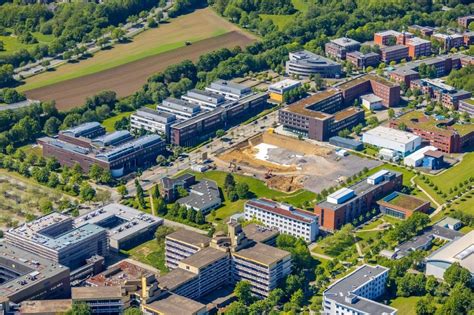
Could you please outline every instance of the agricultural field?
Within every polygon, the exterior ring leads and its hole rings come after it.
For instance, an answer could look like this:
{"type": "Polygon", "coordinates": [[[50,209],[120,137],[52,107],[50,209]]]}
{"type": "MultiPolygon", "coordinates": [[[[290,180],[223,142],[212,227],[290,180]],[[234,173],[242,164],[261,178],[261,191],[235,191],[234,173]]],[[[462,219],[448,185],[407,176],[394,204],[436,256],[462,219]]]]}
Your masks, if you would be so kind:
{"type": "Polygon", "coordinates": [[[31,34],[35,37],[38,42],[37,44],[25,44],[18,41],[17,37],[11,35],[5,36],[0,36],[0,41],[4,42],[4,50],[0,52],[0,56],[8,54],[13,53],[21,49],[26,49],[31,48],[38,44],[46,44],[50,42],[54,39],[54,35],[45,35],[39,32],[35,32],[31,34]]]}
{"type": "Polygon", "coordinates": [[[209,7],[171,20],[154,29],[150,29],[135,37],[132,42],[118,45],[109,50],[100,51],[93,57],[77,63],[72,63],[59,67],[54,71],[48,72],[26,79],[26,84],[18,89],[25,92],[29,98],[43,100],[55,99],[59,109],[66,110],[78,105],[82,105],[86,97],[103,90],[115,90],[119,96],[126,96],[138,90],[152,74],[163,70],[170,65],[175,64],[187,59],[196,61],[200,55],[224,47],[246,46],[256,40],[254,36],[243,31],[215,13],[209,7]],[[186,42],[193,43],[187,46],[186,42]]]}
{"type": "MultiPolygon", "coordinates": [[[[261,19],[269,19],[281,30],[283,30],[288,23],[293,19],[294,15],[285,15],[265,14],[260,14],[261,19]]],[[[308,10],[308,5],[307,1],[303,0],[292,0],[292,2],[296,10],[300,12],[304,12],[308,10]]]]}
{"type": "Polygon", "coordinates": [[[40,204],[45,200],[51,201],[54,209],[58,206],[62,200],[71,200],[72,198],[52,189],[41,186],[31,181],[20,178],[3,170],[0,170],[0,227],[4,228],[23,223],[43,214],[40,208],[40,204]]]}

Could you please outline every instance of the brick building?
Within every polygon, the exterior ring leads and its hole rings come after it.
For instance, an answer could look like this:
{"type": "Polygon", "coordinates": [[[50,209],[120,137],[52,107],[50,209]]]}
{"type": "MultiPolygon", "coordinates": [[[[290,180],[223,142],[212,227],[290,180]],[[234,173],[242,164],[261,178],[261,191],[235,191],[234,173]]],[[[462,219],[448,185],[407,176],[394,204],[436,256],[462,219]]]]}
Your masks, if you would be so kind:
{"type": "Polygon", "coordinates": [[[365,54],[364,54],[359,51],[354,51],[346,54],[346,60],[350,62],[357,68],[364,68],[370,66],[374,67],[378,65],[380,61],[380,55],[376,53],[372,52],[365,54]]]}
{"type": "Polygon", "coordinates": [[[394,61],[398,62],[402,60],[403,59],[407,59],[409,55],[409,49],[407,46],[401,45],[396,45],[394,46],[390,46],[382,47],[381,50],[381,60],[386,63],[391,63],[389,62],[394,61]]]}
{"type": "Polygon", "coordinates": [[[418,37],[414,37],[407,40],[405,45],[408,47],[408,53],[409,57],[413,58],[417,58],[421,56],[427,56],[431,55],[432,51],[431,50],[431,42],[428,40],[423,39],[418,37]]]}
{"type": "Polygon", "coordinates": [[[325,44],[325,52],[327,56],[342,60],[346,59],[346,54],[350,52],[359,50],[360,46],[359,42],[352,39],[345,37],[333,39],[328,43],[325,44]]]}
{"type": "Polygon", "coordinates": [[[438,41],[442,44],[444,50],[447,51],[451,50],[453,48],[458,48],[464,45],[464,38],[462,35],[458,34],[451,34],[433,33],[432,38],[438,41]]]}
{"type": "Polygon", "coordinates": [[[414,25],[412,25],[408,27],[408,29],[409,31],[415,34],[419,34],[421,36],[426,37],[430,37],[434,32],[434,28],[426,26],[414,25]]]}
{"type": "Polygon", "coordinates": [[[466,16],[458,17],[457,21],[459,25],[465,28],[468,28],[470,23],[473,22],[474,22],[474,15],[470,15],[466,16]]]}
{"type": "Polygon", "coordinates": [[[419,80],[415,80],[410,82],[410,88],[419,89],[424,94],[428,94],[432,99],[441,103],[445,107],[452,109],[458,109],[459,101],[464,99],[468,99],[471,97],[471,93],[467,91],[463,90],[459,90],[449,85],[445,84],[443,80],[437,79],[423,79],[419,80]]]}
{"type": "Polygon", "coordinates": [[[380,208],[381,213],[400,219],[406,219],[410,217],[413,213],[418,212],[427,213],[430,208],[430,202],[408,195],[398,192],[393,192],[387,196],[377,202],[380,208]]]}
{"type": "Polygon", "coordinates": [[[320,228],[330,231],[334,231],[341,228],[344,225],[350,223],[356,218],[371,210],[377,200],[396,190],[399,190],[402,186],[402,174],[397,172],[382,170],[375,174],[347,188],[343,188],[328,196],[326,201],[321,202],[316,205],[314,211],[319,216],[320,222],[320,228]]]}

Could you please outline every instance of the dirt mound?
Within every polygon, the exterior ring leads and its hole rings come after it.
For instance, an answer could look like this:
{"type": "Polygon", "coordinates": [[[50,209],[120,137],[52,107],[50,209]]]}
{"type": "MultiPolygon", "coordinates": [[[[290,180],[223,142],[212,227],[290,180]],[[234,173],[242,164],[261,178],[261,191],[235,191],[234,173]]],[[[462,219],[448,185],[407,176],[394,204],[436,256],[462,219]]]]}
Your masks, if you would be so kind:
{"type": "Polygon", "coordinates": [[[303,184],[305,179],[305,176],[280,176],[276,175],[278,176],[274,176],[267,180],[267,186],[270,188],[289,193],[296,191],[302,188],[303,188],[303,184]]]}

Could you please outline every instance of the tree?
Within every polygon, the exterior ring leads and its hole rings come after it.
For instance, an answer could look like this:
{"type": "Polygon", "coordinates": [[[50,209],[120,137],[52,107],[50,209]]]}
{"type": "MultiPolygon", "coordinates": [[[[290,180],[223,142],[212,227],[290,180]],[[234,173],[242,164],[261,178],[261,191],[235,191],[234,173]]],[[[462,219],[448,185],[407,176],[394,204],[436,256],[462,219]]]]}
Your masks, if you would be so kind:
{"type": "Polygon", "coordinates": [[[112,31],[111,35],[112,39],[119,40],[117,41],[122,42],[126,34],[124,30],[122,28],[118,27],[117,27],[112,31]]]}
{"type": "Polygon", "coordinates": [[[216,137],[219,138],[223,137],[225,135],[225,131],[222,129],[218,129],[216,132],[216,137]]]}
{"type": "Polygon", "coordinates": [[[201,225],[205,223],[205,218],[202,212],[203,211],[197,211],[196,218],[196,219],[195,223],[201,225]]]}
{"type": "Polygon", "coordinates": [[[401,278],[397,279],[397,296],[407,297],[412,295],[419,296],[425,294],[425,287],[426,279],[423,274],[417,274],[407,273],[401,278]]]}
{"type": "Polygon", "coordinates": [[[417,315],[431,315],[435,314],[436,310],[436,307],[432,304],[434,304],[434,300],[424,297],[417,301],[415,310],[417,315]]]}
{"type": "Polygon", "coordinates": [[[52,212],[53,210],[53,205],[50,199],[46,197],[42,197],[41,199],[40,197],[38,204],[39,208],[43,214],[47,214],[52,212]]]}
{"type": "Polygon", "coordinates": [[[254,299],[251,292],[251,286],[250,282],[246,281],[239,281],[236,285],[234,289],[234,294],[240,303],[241,303],[248,306],[249,305],[254,301],[254,299]]]}
{"type": "Polygon", "coordinates": [[[75,302],[72,304],[72,308],[65,313],[67,315],[88,315],[92,314],[90,307],[85,303],[81,302],[75,302]]]}
{"type": "Polygon", "coordinates": [[[88,175],[89,177],[97,182],[100,178],[104,170],[104,169],[97,165],[98,164],[94,164],[90,167],[88,175]]]}
{"type": "Polygon", "coordinates": [[[291,304],[297,308],[299,308],[303,305],[304,299],[304,294],[302,289],[300,288],[294,292],[291,296],[290,301],[291,304]]]}
{"type": "Polygon", "coordinates": [[[96,194],[96,192],[90,185],[90,184],[85,181],[81,184],[80,189],[80,197],[85,201],[89,201],[93,200],[96,194]]]}
{"type": "Polygon", "coordinates": [[[147,24],[149,28],[154,28],[158,26],[158,24],[156,20],[152,17],[150,17],[149,19],[148,17],[147,24]]]}
{"type": "Polygon", "coordinates": [[[227,191],[234,188],[235,186],[235,181],[234,176],[230,173],[228,173],[225,178],[224,185],[224,189],[227,191]]]}
{"type": "Polygon", "coordinates": [[[49,136],[53,136],[57,134],[58,133],[61,122],[58,118],[54,117],[51,117],[46,120],[46,121],[43,128],[43,132],[49,136]]]}
{"type": "Polygon", "coordinates": [[[177,190],[179,197],[181,198],[185,197],[189,195],[188,191],[183,187],[181,186],[179,186],[177,190]]]}
{"type": "Polygon", "coordinates": [[[104,205],[110,201],[111,199],[111,193],[109,190],[101,189],[96,194],[96,198],[95,196],[96,201],[104,205]]]}
{"type": "Polygon", "coordinates": [[[138,308],[135,307],[131,307],[129,308],[124,311],[124,315],[141,315],[144,313],[138,308]]]}
{"type": "Polygon", "coordinates": [[[338,136],[341,137],[345,138],[349,137],[350,133],[350,130],[346,128],[342,130],[341,129],[338,133],[338,136]]]}
{"type": "Polygon", "coordinates": [[[237,183],[235,187],[235,190],[240,200],[241,199],[246,199],[249,193],[249,187],[247,183],[237,183]]]}
{"type": "Polygon", "coordinates": [[[389,108],[388,111],[388,115],[390,119],[393,119],[395,116],[395,110],[394,112],[393,108],[389,108]]]}
{"type": "Polygon", "coordinates": [[[151,190],[151,196],[155,199],[161,198],[161,194],[159,188],[159,186],[158,185],[154,185],[151,190]]]}
{"type": "Polygon", "coordinates": [[[465,287],[461,284],[457,283],[454,287],[449,293],[449,295],[440,309],[437,310],[436,314],[443,315],[447,315],[468,314],[473,308],[474,293],[470,289],[465,287]]]}
{"type": "Polygon", "coordinates": [[[187,210],[187,219],[191,222],[195,222],[196,220],[196,210],[192,209],[194,208],[190,208],[188,209],[187,210]]]}
{"type": "Polygon", "coordinates": [[[165,165],[166,161],[166,158],[162,155],[158,155],[156,159],[156,161],[157,165],[161,166],[165,165]]]}
{"type": "Polygon", "coordinates": [[[466,287],[470,287],[471,283],[471,275],[469,271],[458,263],[456,262],[457,263],[453,263],[450,267],[446,269],[443,276],[444,280],[452,287],[453,287],[458,283],[466,287]]]}
{"type": "Polygon", "coordinates": [[[125,185],[121,184],[123,185],[118,186],[117,189],[118,193],[120,194],[122,198],[124,198],[128,195],[128,191],[125,185]]]}
{"type": "Polygon", "coordinates": [[[246,305],[238,301],[234,301],[236,302],[232,302],[226,309],[225,314],[228,315],[247,315],[249,314],[248,309],[246,305]]]}

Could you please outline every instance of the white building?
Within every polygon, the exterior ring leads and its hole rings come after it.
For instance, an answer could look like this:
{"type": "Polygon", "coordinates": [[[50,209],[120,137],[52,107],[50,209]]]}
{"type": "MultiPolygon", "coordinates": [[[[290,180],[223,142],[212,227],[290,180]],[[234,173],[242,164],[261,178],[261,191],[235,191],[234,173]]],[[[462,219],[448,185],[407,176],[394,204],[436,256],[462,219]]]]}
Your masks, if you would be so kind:
{"type": "Polygon", "coordinates": [[[416,151],[409,155],[404,158],[404,164],[408,166],[417,167],[421,165],[422,165],[425,154],[428,151],[435,151],[439,150],[436,147],[432,146],[426,146],[416,151]]]}
{"type": "Polygon", "coordinates": [[[220,106],[224,105],[227,101],[224,96],[204,90],[193,89],[189,91],[188,90],[187,94],[182,96],[181,98],[186,101],[190,103],[196,104],[206,110],[212,110],[220,106]]]}
{"type": "Polygon", "coordinates": [[[329,315],[353,315],[357,314],[386,315],[393,315],[397,314],[397,309],[391,307],[377,302],[373,300],[378,298],[384,294],[388,277],[389,269],[379,265],[373,266],[365,264],[361,266],[353,272],[337,281],[328,288],[323,294],[323,307],[322,314],[329,315]]]}
{"type": "Polygon", "coordinates": [[[146,107],[142,107],[135,112],[130,118],[130,129],[133,131],[145,130],[154,133],[160,134],[169,135],[169,129],[172,123],[176,122],[176,116],[170,113],[157,111],[146,107]]]}
{"type": "Polygon", "coordinates": [[[379,97],[374,94],[370,93],[372,94],[367,94],[360,96],[362,106],[369,110],[375,110],[380,109],[384,107],[382,102],[382,98],[379,97]]]}
{"type": "Polygon", "coordinates": [[[390,149],[398,152],[404,156],[415,151],[416,149],[420,147],[422,138],[418,136],[411,133],[391,128],[383,127],[384,126],[379,126],[364,133],[362,137],[362,143],[368,144],[382,148],[390,149]]]}
{"type": "Polygon", "coordinates": [[[302,238],[309,243],[314,241],[319,232],[319,217],[313,213],[298,209],[286,204],[282,204],[266,199],[254,199],[245,203],[245,219],[250,220],[255,219],[263,223],[265,226],[277,228],[279,232],[302,238]]]}
{"type": "Polygon", "coordinates": [[[378,154],[379,158],[381,158],[386,161],[398,161],[399,159],[399,153],[396,151],[389,149],[383,148],[379,150],[378,154]]]}
{"type": "Polygon", "coordinates": [[[448,243],[430,255],[426,260],[426,275],[432,275],[439,279],[443,279],[444,273],[452,264],[457,262],[463,267],[469,270],[474,277],[474,231],[472,231],[467,234],[448,243]]]}
{"type": "Polygon", "coordinates": [[[169,113],[176,115],[177,119],[186,120],[193,117],[197,115],[202,111],[199,105],[187,102],[187,101],[170,97],[170,98],[165,99],[162,103],[157,105],[157,110],[169,113]]]}
{"type": "Polygon", "coordinates": [[[246,86],[229,81],[221,80],[216,81],[211,83],[210,87],[206,87],[206,91],[207,91],[221,95],[223,95],[227,100],[236,101],[242,98],[251,94],[252,92],[250,88],[246,86]]]}

